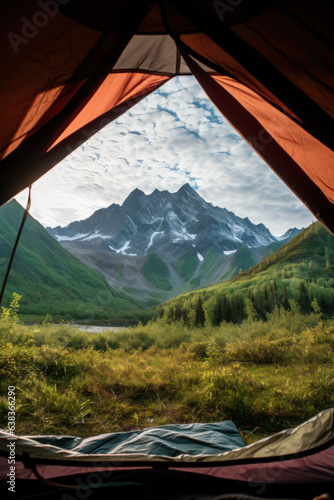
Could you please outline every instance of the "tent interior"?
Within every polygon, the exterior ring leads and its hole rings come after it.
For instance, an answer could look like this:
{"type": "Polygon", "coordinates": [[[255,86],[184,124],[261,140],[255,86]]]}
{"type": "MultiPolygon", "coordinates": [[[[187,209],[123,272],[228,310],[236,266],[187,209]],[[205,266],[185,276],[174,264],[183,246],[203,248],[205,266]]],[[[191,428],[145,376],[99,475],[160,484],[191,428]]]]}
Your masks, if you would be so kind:
{"type": "MultiPolygon", "coordinates": [[[[1,46],[0,197],[1,205],[33,183],[98,131],[175,76],[193,74],[209,97],[225,118],[324,225],[334,233],[334,156],[333,152],[334,80],[334,61],[333,2],[325,0],[316,6],[311,0],[166,0],[156,1],[114,0],[16,0],[1,4],[1,46]]],[[[236,451],[220,448],[217,454],[209,452],[196,461],[190,459],[192,473],[186,465],[191,449],[178,451],[173,458],[153,452],[122,455],[107,449],[97,454],[71,449],[80,446],[80,438],[56,437],[17,437],[17,449],[22,467],[20,499],[47,495],[51,498],[108,498],[217,498],[225,492],[275,498],[312,498],[318,494],[333,491],[334,478],[333,459],[333,411],[329,410],[294,431],[288,431],[252,448],[251,456],[237,439],[236,451]],[[78,483],[67,490],[64,467],[87,479],[86,462],[95,470],[100,470],[97,483],[106,482],[106,488],[85,487],[78,491],[78,483]],[[112,481],[103,479],[101,464],[96,468],[97,462],[114,461],[112,481]],[[289,440],[289,448],[279,448],[283,440],[289,440]],[[218,477],[215,470],[236,472],[227,472],[218,477]],[[268,474],[268,462],[275,465],[268,474]],[[58,475],[48,473],[54,466],[58,475]],[[255,474],[264,471],[260,479],[255,474]]],[[[7,437],[4,432],[1,436],[1,454],[5,454],[7,437]]],[[[93,444],[104,436],[89,441],[93,444]]]]}
{"type": "Polygon", "coordinates": [[[33,498],[32,494],[48,495],[48,498],[111,498],[126,498],[159,499],[176,498],[184,500],[197,499],[217,499],[226,494],[238,499],[241,494],[248,497],[271,498],[300,498],[311,499],[324,493],[334,494],[334,409],[329,409],[294,429],[287,430],[249,445],[245,445],[235,425],[231,421],[209,424],[175,424],[135,431],[114,433],[87,438],[64,436],[18,436],[14,439],[5,432],[0,432],[0,479],[8,480],[8,463],[4,453],[7,446],[12,446],[16,457],[15,474],[16,498],[24,499],[33,498]]]}
{"type": "Polygon", "coordinates": [[[17,0],[13,5],[1,5],[2,38],[1,43],[2,65],[1,90],[2,119],[0,126],[0,204],[4,203],[31,184],[95,133],[173,77],[192,73],[212,101],[236,130],[305,204],[317,218],[333,231],[333,126],[333,33],[331,24],[333,5],[328,0],[315,9],[313,2],[256,0],[135,2],[98,0],[92,5],[89,1],[63,0],[58,2],[17,0]]]}

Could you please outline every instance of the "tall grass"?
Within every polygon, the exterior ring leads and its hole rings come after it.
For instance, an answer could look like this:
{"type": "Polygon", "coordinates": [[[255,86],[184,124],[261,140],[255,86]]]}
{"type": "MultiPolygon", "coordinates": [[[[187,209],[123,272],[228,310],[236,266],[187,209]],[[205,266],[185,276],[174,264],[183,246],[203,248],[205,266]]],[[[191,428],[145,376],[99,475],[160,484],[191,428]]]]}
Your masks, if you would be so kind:
{"type": "Polygon", "coordinates": [[[167,324],[164,319],[117,332],[107,331],[102,334],[91,334],[79,331],[69,325],[56,325],[48,324],[25,326],[18,323],[16,313],[8,309],[3,311],[0,318],[0,369],[1,373],[0,424],[4,429],[6,425],[6,391],[9,384],[17,387],[17,432],[21,434],[49,433],[89,435],[173,423],[196,422],[209,422],[233,419],[247,441],[254,440],[287,427],[295,425],[334,404],[334,320],[322,321],[319,314],[302,315],[299,310],[289,311],[277,308],[265,322],[250,318],[239,324],[222,323],[219,327],[190,328],[181,322],[167,324]],[[259,429],[248,439],[247,435],[255,428],[259,429]]]}

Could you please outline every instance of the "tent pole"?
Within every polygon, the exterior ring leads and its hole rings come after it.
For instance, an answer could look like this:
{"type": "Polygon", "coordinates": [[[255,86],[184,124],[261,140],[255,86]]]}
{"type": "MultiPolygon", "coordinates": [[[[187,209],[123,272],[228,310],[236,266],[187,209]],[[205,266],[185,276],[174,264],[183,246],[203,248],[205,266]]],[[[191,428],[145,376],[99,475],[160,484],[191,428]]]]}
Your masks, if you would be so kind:
{"type": "Polygon", "coordinates": [[[23,215],[21,223],[16,239],[12,252],[7,268],[6,274],[4,280],[1,291],[0,298],[0,308],[1,308],[6,287],[12,266],[16,252],[20,239],[24,226],[28,216],[31,204],[31,186],[29,186],[29,191],[27,205],[23,215]]]}

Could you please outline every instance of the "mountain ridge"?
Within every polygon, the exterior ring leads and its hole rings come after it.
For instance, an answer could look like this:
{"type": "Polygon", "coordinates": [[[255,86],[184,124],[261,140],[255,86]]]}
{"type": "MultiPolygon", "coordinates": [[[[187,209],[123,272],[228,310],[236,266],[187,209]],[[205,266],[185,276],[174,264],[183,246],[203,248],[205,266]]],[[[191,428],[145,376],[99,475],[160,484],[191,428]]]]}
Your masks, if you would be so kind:
{"type": "Polygon", "coordinates": [[[150,281],[142,270],[151,253],[156,254],[167,267],[173,286],[169,293],[173,294],[231,277],[231,268],[237,274],[236,262],[242,270],[258,262],[268,246],[274,243],[279,246],[290,239],[290,234],[285,238],[275,237],[264,224],[253,224],[248,217],[242,218],[227,210],[207,202],[187,183],[182,186],[174,193],[156,189],[148,195],[137,188],[130,193],[121,205],[113,203],[106,208],[99,209],[86,219],[73,222],[64,227],[47,228],[48,232],[58,240],[61,245],[76,256],[86,264],[100,271],[110,284],[124,289],[130,286],[135,295],[134,289],[147,294],[167,293],[165,288],[160,289],[156,280],[150,281]],[[245,247],[242,256],[239,251],[245,247]],[[187,254],[189,262],[184,261],[187,254]]]}
{"type": "Polygon", "coordinates": [[[308,315],[311,311],[321,310],[324,317],[333,317],[334,289],[334,236],[318,222],[312,224],[275,252],[269,255],[258,264],[235,276],[228,281],[181,294],[160,305],[157,312],[158,317],[163,316],[171,321],[183,319],[186,323],[196,322],[195,316],[190,313],[200,305],[207,321],[213,325],[218,325],[223,321],[240,322],[246,317],[252,306],[252,314],[261,319],[267,319],[267,314],[281,307],[285,310],[300,310],[308,315]],[[248,313],[246,305],[248,300],[248,313]]]}
{"type": "MultiPolygon", "coordinates": [[[[43,317],[50,313],[54,318],[59,317],[63,319],[77,319],[91,321],[106,319],[131,319],[132,313],[138,312],[143,308],[143,304],[121,291],[111,287],[100,273],[90,267],[85,266],[82,262],[63,248],[45,229],[39,222],[29,215],[25,224],[9,278],[4,299],[4,307],[8,305],[13,292],[23,295],[20,305],[20,312],[26,315],[31,315],[43,317]]],[[[15,199],[0,207],[0,279],[3,279],[24,211],[22,207],[15,199]]]]}
{"type": "MultiPolygon", "coordinates": [[[[248,217],[242,218],[224,208],[219,207],[205,201],[189,184],[185,184],[173,194],[166,190],[161,191],[157,189],[147,195],[137,188],[130,193],[121,205],[113,203],[109,206],[96,211],[86,219],[72,222],[64,227],[58,226],[54,228],[47,227],[48,232],[60,241],[71,240],[84,240],[98,238],[114,240],[118,237],[120,241],[114,241],[115,252],[121,250],[126,240],[121,238],[126,234],[133,238],[138,230],[138,224],[150,224],[151,233],[146,226],[141,234],[148,244],[153,233],[158,229],[168,229],[166,222],[170,223],[173,218],[178,219],[179,226],[186,225],[192,232],[181,230],[181,234],[178,235],[175,224],[173,228],[175,235],[185,239],[194,239],[202,229],[196,216],[202,211],[203,222],[220,225],[214,236],[218,236],[219,246],[214,241],[219,251],[236,249],[246,245],[251,248],[265,245],[284,239],[289,236],[288,232],[297,228],[290,229],[281,237],[275,237],[263,223],[253,224],[248,217]],[[109,226],[112,219],[113,226],[109,226]],[[190,211],[187,206],[190,202],[190,211]],[[122,235],[121,229],[125,229],[122,235]]],[[[136,254],[141,256],[146,255],[147,246],[142,248],[135,248],[136,254]]],[[[125,253],[132,253],[130,248],[133,244],[130,240],[125,253]]],[[[191,244],[196,247],[196,241],[191,244]]]]}

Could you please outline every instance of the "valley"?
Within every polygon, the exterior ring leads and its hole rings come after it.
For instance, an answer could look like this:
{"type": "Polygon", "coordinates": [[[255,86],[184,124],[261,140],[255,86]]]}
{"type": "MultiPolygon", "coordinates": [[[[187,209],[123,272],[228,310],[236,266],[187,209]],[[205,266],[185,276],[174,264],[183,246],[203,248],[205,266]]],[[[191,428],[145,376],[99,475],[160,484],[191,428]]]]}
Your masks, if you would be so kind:
{"type": "MultiPolygon", "coordinates": [[[[297,425],[333,404],[333,369],[334,237],[318,222],[301,231],[293,229],[280,238],[230,213],[229,217],[246,227],[237,237],[230,231],[222,235],[220,245],[205,246],[200,232],[191,231],[181,217],[160,221],[169,237],[165,248],[160,241],[163,227],[146,222],[147,234],[140,237],[142,251],[137,247],[128,234],[117,242],[111,230],[107,238],[106,228],[97,230],[96,221],[87,234],[88,228],[56,229],[59,242],[36,221],[29,216],[15,259],[6,297],[6,303],[0,314],[0,361],[3,388],[14,382],[21,388],[17,432],[28,434],[62,433],[85,436],[168,424],[233,420],[247,444],[283,429],[297,425]],[[85,323],[114,323],[134,326],[92,330],[70,324],[72,319],[85,323]],[[39,324],[23,325],[19,318],[26,318],[35,313],[39,324]],[[125,275],[129,280],[126,287],[115,287],[125,275]],[[99,271],[102,264],[106,266],[105,277],[99,271]],[[175,226],[181,235],[176,243],[175,226]],[[54,318],[63,324],[52,324],[54,318]]],[[[23,210],[15,201],[0,210],[1,237],[0,242],[2,272],[3,273],[23,210]]],[[[130,228],[119,225],[119,233],[130,228]]],[[[203,225],[210,238],[208,224],[203,225]]]]}
{"type": "Polygon", "coordinates": [[[243,219],[225,209],[213,205],[205,201],[189,184],[185,184],[175,193],[156,190],[147,196],[137,188],[128,196],[122,205],[112,204],[107,208],[98,210],[86,220],[72,222],[65,227],[46,228],[62,246],[85,264],[101,273],[111,286],[118,288],[150,305],[159,303],[181,293],[211,284],[225,281],[259,262],[262,256],[270,251],[272,244],[276,249],[283,245],[300,231],[294,227],[281,237],[276,237],[262,224],[255,225],[247,218],[243,219]]]}
{"type": "MultiPolygon", "coordinates": [[[[99,272],[88,267],[67,251],[52,237],[48,233],[40,223],[29,216],[23,231],[17,252],[14,260],[5,295],[3,306],[9,305],[13,292],[21,294],[20,310],[22,317],[25,321],[42,321],[47,315],[51,315],[56,321],[84,320],[89,323],[107,319],[127,322],[139,319],[143,306],[142,302],[131,297],[122,291],[111,287],[99,272]]],[[[3,279],[23,214],[23,208],[13,200],[0,208],[0,283],[3,279]]]]}
{"type": "MultiPolygon", "coordinates": [[[[137,189],[131,193],[121,206],[114,204],[105,209],[99,210],[86,220],[73,222],[64,228],[45,229],[34,218],[29,217],[15,258],[4,305],[8,305],[13,292],[21,294],[20,315],[26,321],[42,321],[49,314],[55,320],[76,321],[95,325],[112,321],[124,325],[134,324],[163,316],[169,321],[182,321],[190,326],[218,325],[223,321],[241,322],[252,308],[254,316],[262,320],[277,307],[283,306],[288,311],[294,303],[307,315],[313,311],[315,302],[327,317],[332,312],[334,299],[334,237],[317,222],[304,230],[293,228],[280,237],[275,236],[262,224],[255,225],[222,208],[213,206],[204,200],[187,184],[174,193],[156,190],[148,196],[137,189]]],[[[23,210],[17,202],[13,201],[0,209],[0,268],[3,275],[23,210]]]]}
{"type": "Polygon", "coordinates": [[[157,314],[166,318],[170,321],[181,320],[199,326],[205,322],[214,325],[218,325],[222,322],[230,322],[239,323],[249,315],[254,318],[265,320],[269,314],[276,310],[293,310],[308,314],[315,310],[322,311],[323,317],[333,318],[334,308],[334,237],[318,222],[308,227],[281,248],[265,257],[255,266],[243,272],[226,282],[177,296],[161,306],[157,314]]]}

